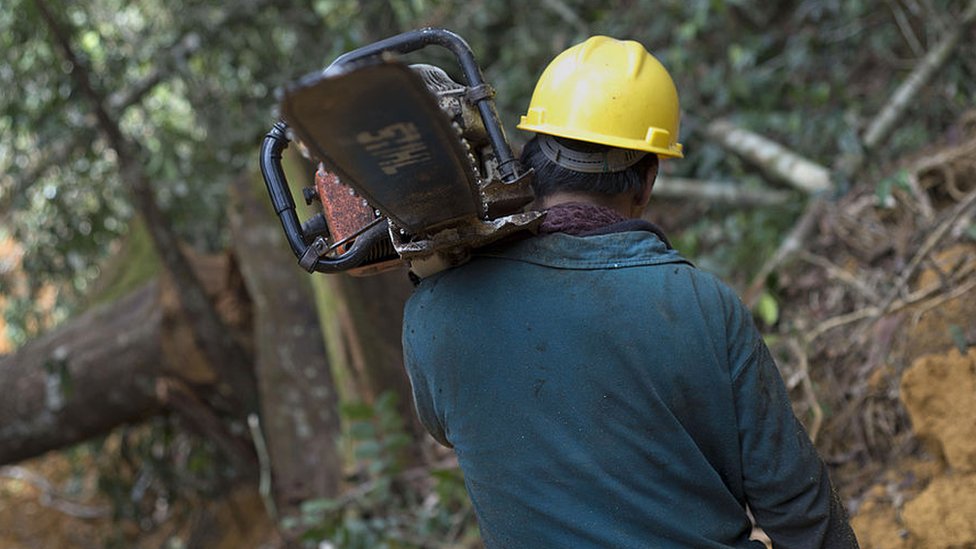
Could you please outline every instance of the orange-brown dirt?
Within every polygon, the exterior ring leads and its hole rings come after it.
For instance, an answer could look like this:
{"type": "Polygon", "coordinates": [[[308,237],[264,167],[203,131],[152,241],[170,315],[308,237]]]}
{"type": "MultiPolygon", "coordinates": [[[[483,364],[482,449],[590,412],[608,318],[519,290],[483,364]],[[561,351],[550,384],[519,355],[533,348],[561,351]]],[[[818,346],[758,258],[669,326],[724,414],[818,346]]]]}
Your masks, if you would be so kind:
{"type": "MultiPolygon", "coordinates": [[[[907,458],[885,473],[882,479],[867,492],[852,521],[864,549],[960,549],[976,547],[976,348],[970,347],[964,355],[955,347],[967,341],[957,342],[952,334],[952,325],[963,331],[972,329],[972,319],[976,318],[976,298],[970,292],[921,314],[905,336],[902,349],[905,354],[916,357],[901,376],[900,397],[910,418],[914,433],[924,444],[928,456],[921,458],[907,458]]],[[[940,268],[959,263],[976,261],[976,247],[964,244],[937,255],[935,262],[940,268]]],[[[938,273],[932,268],[919,277],[919,288],[937,282],[938,273]]]]}

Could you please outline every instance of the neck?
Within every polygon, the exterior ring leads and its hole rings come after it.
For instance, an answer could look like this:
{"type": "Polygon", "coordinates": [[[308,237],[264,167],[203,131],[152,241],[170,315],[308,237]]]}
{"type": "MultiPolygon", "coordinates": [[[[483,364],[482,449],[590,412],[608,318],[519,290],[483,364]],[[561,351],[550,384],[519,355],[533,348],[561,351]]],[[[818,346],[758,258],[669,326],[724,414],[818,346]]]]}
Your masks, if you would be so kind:
{"type": "Polygon", "coordinates": [[[532,205],[533,209],[547,209],[560,204],[571,202],[578,202],[591,204],[611,209],[615,211],[625,218],[641,218],[643,208],[637,208],[632,197],[627,194],[607,195],[596,193],[568,192],[556,192],[535,201],[532,205]]]}

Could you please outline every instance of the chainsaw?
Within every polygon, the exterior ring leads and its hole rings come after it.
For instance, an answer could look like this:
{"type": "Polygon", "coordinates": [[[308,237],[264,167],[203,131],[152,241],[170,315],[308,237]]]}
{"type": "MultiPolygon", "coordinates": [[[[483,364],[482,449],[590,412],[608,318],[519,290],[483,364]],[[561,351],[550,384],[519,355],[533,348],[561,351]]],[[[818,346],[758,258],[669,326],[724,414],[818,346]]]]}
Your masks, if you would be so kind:
{"type": "Polygon", "coordinates": [[[324,69],[285,87],[280,104],[281,121],[274,124],[261,145],[261,169],[275,211],[301,267],[310,272],[371,275],[408,264],[413,273],[421,277],[466,262],[472,251],[517,233],[534,230],[542,220],[542,212],[522,211],[533,198],[530,184],[533,172],[523,170],[513,155],[495,111],[492,88],[487,84],[468,44],[458,35],[445,29],[428,28],[404,33],[345,53],[324,69]],[[281,163],[282,152],[294,138],[318,164],[313,186],[302,189],[306,203],[320,202],[322,211],[301,224],[281,163]],[[455,82],[443,68],[427,64],[404,64],[399,56],[434,45],[450,50],[457,62],[465,83],[455,82]]]}

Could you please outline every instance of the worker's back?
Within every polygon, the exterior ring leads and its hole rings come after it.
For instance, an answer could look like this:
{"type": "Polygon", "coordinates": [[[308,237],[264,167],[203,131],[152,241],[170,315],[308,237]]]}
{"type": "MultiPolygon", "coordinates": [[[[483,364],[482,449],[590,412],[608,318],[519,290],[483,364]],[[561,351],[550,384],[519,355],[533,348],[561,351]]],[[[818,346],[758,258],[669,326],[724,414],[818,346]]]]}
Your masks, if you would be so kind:
{"type": "Polygon", "coordinates": [[[748,500],[792,546],[818,546],[827,524],[816,525],[826,511],[829,486],[824,469],[791,411],[780,378],[748,314],[731,291],[714,278],[695,269],[649,232],[635,231],[582,238],[559,234],[533,238],[480,256],[468,264],[423,281],[407,306],[404,333],[405,356],[422,420],[435,437],[455,447],[488,547],[762,547],[748,540],[750,524],[743,509],[748,500]],[[789,502],[768,516],[765,510],[783,501],[789,502]]]}

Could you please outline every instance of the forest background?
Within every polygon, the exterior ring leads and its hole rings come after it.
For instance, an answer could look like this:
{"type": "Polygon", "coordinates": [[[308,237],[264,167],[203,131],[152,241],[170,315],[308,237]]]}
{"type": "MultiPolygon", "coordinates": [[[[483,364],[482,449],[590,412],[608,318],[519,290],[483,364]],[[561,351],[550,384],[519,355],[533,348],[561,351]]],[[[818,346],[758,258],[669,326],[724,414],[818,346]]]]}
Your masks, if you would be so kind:
{"type": "MultiPolygon", "coordinates": [[[[259,143],[275,119],[275,90],[351,49],[406,30],[434,25],[455,30],[469,42],[496,94],[497,107],[516,150],[527,137],[513,128],[542,69],[556,53],[594,33],[639,40],[671,70],[681,95],[686,159],[665,162],[649,216],[664,227],[684,255],[733,284],[754,311],[789,385],[796,409],[831,468],[865,546],[937,547],[958,510],[976,513],[976,501],[921,506],[929,485],[975,483],[976,453],[966,445],[976,412],[972,345],[976,343],[973,252],[976,175],[976,2],[948,0],[637,1],[341,0],[207,2],[175,0],[5,0],[0,15],[0,300],[3,311],[0,365],[0,529],[1,547],[477,547],[477,529],[452,455],[433,444],[414,420],[399,348],[401,307],[411,288],[402,271],[365,279],[303,274],[287,249],[256,169],[259,143]]],[[[315,168],[291,148],[284,159],[291,181],[309,183],[315,168]]],[[[447,55],[416,55],[456,73],[447,55]]]]}

